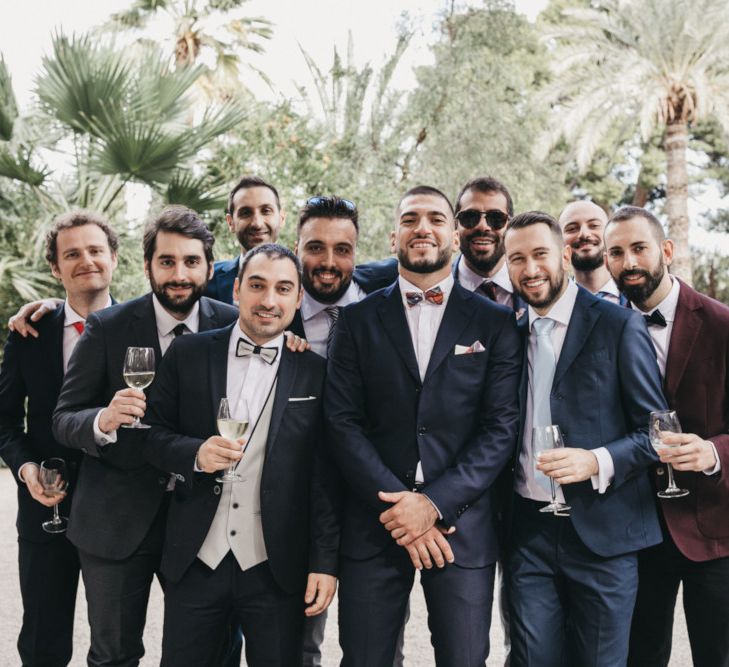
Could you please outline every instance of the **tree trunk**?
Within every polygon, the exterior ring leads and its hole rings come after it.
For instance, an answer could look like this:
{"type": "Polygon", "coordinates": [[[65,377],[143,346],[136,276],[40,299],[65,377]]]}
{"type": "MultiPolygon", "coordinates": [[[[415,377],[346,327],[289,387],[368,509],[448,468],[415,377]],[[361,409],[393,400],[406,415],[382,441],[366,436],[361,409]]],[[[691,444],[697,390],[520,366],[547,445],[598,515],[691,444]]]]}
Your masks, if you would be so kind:
{"type": "Polygon", "coordinates": [[[688,284],[692,286],[692,269],[689,242],[688,191],[688,181],[686,156],[688,139],[688,129],[686,123],[677,122],[666,125],[665,149],[667,162],[667,196],[666,209],[669,225],[668,233],[675,246],[672,273],[682,279],[688,284]]]}

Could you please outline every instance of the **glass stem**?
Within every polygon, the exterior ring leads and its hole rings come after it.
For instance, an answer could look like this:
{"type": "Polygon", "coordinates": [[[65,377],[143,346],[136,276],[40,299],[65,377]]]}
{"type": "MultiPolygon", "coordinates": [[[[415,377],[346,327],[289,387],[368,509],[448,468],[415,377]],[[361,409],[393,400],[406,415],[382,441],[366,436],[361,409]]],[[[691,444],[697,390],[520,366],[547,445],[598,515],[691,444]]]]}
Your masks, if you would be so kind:
{"type": "Polygon", "coordinates": [[[60,522],[59,512],[58,508],[58,504],[57,504],[53,506],[53,518],[52,523],[55,524],[59,524],[60,522]]]}
{"type": "Polygon", "coordinates": [[[556,491],[554,479],[551,477],[549,477],[551,490],[552,502],[553,503],[557,502],[556,501],[556,491]]]}
{"type": "Polygon", "coordinates": [[[674,479],[672,467],[670,463],[667,463],[668,477],[669,482],[667,488],[670,489],[677,489],[674,479]]]}

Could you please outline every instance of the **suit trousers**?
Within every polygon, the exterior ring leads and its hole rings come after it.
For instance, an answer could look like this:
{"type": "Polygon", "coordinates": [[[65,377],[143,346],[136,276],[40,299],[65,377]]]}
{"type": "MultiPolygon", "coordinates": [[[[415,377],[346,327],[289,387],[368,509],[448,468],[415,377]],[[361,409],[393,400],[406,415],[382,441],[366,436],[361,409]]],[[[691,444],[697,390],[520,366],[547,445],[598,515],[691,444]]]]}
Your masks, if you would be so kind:
{"type": "Polygon", "coordinates": [[[131,556],[123,560],[110,560],[79,550],[81,568],[86,594],[90,631],[90,646],[87,659],[89,667],[115,666],[120,667],[135,667],[144,655],[143,635],[151,586],[155,573],[164,589],[164,581],[160,574],[160,565],[169,496],[168,492],[147,534],[138,548],[131,556]]]}
{"type": "Polygon", "coordinates": [[[538,512],[545,503],[526,500],[518,496],[515,501],[512,540],[508,558],[511,644],[510,664],[514,667],[556,667],[563,665],[606,667],[624,665],[627,658],[630,623],[638,585],[637,555],[633,553],[612,557],[601,557],[589,550],[578,536],[569,518],[538,512]]]}
{"type": "Polygon", "coordinates": [[[683,584],[683,602],[693,662],[696,667],[729,667],[729,557],[701,562],[691,561],[678,550],[670,536],[664,530],[664,542],[639,553],[639,578],[638,595],[632,623],[628,664],[637,667],[664,667],[668,665],[671,652],[674,611],[679,585],[683,584]]]}
{"type": "MultiPolygon", "coordinates": [[[[392,667],[399,636],[403,625],[415,571],[406,550],[394,543],[372,559],[358,561],[342,556],[340,563],[339,615],[340,642],[343,652],[342,667],[392,667]]],[[[428,621],[436,663],[440,667],[483,667],[489,651],[489,634],[493,594],[494,566],[479,568],[462,568],[455,565],[447,565],[442,569],[421,570],[421,581],[428,611],[428,621]]]]}
{"type": "Polygon", "coordinates": [[[64,667],[71,661],[73,650],[73,625],[79,573],[79,560],[76,548],[62,535],[56,535],[48,542],[38,543],[19,538],[18,549],[20,587],[23,604],[23,620],[17,646],[23,667],[64,667]]]}
{"type": "Polygon", "coordinates": [[[245,640],[246,661],[249,667],[293,667],[302,663],[302,633],[304,614],[304,588],[300,593],[290,594],[282,590],[274,580],[267,561],[242,572],[233,555],[230,551],[214,571],[197,558],[178,582],[169,582],[165,591],[165,615],[164,619],[162,667],[218,667],[221,663],[221,655],[227,651],[229,621],[232,614],[240,624],[245,640]]]}

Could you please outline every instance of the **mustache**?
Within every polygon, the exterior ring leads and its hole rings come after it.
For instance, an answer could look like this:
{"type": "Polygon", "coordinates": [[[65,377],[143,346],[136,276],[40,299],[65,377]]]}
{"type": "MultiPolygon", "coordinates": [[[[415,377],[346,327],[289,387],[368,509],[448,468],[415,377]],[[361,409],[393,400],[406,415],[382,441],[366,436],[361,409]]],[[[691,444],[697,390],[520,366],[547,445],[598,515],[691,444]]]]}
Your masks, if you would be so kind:
{"type": "Polygon", "coordinates": [[[493,241],[494,243],[498,243],[500,239],[499,235],[491,231],[479,231],[468,235],[468,240],[471,241],[482,238],[493,241]]]}
{"type": "Polygon", "coordinates": [[[651,275],[648,271],[641,269],[623,270],[619,275],[619,280],[624,280],[628,278],[632,278],[643,277],[647,279],[651,279],[651,275]]]}
{"type": "Polygon", "coordinates": [[[579,239],[570,245],[574,249],[578,249],[583,246],[589,245],[594,246],[599,246],[601,241],[589,239],[579,239]]]}
{"type": "Polygon", "coordinates": [[[339,270],[335,268],[322,267],[312,270],[312,275],[319,275],[322,273],[330,273],[338,277],[343,277],[343,273],[339,270]]]}
{"type": "Polygon", "coordinates": [[[252,308],[252,313],[265,313],[274,315],[278,317],[282,316],[282,310],[276,307],[268,308],[261,306],[256,306],[252,308]]]}
{"type": "Polygon", "coordinates": [[[179,282],[169,281],[161,285],[161,288],[164,289],[171,287],[176,288],[189,288],[191,289],[195,287],[194,283],[188,282],[179,282]]]}

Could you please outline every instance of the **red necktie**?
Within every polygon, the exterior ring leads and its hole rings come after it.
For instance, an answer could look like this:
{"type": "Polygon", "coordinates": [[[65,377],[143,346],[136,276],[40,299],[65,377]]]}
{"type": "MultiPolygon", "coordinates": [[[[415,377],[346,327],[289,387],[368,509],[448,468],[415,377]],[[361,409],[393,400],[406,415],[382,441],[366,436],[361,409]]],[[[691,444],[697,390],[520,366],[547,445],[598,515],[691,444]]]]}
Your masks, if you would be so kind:
{"type": "Polygon", "coordinates": [[[81,321],[77,321],[72,323],[72,326],[75,328],[79,335],[83,335],[85,323],[81,321]]]}
{"type": "Polygon", "coordinates": [[[491,281],[484,281],[479,288],[480,292],[489,299],[493,301],[497,301],[496,297],[495,284],[491,281]]]}

